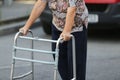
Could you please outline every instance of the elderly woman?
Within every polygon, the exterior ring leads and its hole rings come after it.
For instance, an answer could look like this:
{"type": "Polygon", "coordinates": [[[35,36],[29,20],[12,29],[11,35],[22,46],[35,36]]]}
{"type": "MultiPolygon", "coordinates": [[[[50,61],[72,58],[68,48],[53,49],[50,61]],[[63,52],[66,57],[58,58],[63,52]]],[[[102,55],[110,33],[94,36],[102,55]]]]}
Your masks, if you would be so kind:
{"type": "MultiPolygon", "coordinates": [[[[52,11],[53,18],[52,23],[52,39],[56,40],[60,37],[62,37],[64,41],[64,43],[60,44],[59,58],[58,67],[59,72],[61,76],[62,80],[69,80],[73,77],[72,62],[72,47],[70,38],[70,34],[73,34],[75,38],[76,50],[76,63],[77,73],[76,71],[77,76],[77,80],[85,80],[86,68],[87,44],[87,34],[88,16],[88,11],[85,5],[85,4],[84,0],[38,0],[35,4],[32,11],[30,16],[28,20],[24,26],[19,30],[22,31],[24,35],[26,35],[28,30],[30,27],[39,16],[41,14],[45,7],[48,2],[49,7],[52,11]]],[[[55,44],[52,44],[52,50],[55,50],[55,44]]]]}

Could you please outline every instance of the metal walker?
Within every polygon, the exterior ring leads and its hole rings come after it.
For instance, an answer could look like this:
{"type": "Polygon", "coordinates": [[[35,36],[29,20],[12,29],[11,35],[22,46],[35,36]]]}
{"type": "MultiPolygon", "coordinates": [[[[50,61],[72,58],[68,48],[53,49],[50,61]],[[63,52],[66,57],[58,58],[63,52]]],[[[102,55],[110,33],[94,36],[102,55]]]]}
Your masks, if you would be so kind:
{"type": "MultiPolygon", "coordinates": [[[[32,31],[30,29],[29,32],[30,33],[32,37],[22,36],[22,33],[21,32],[17,32],[14,38],[13,50],[12,57],[12,62],[11,71],[10,80],[14,80],[23,78],[31,74],[32,74],[32,80],[34,80],[34,64],[35,62],[38,63],[53,65],[54,65],[54,80],[57,80],[57,71],[58,73],[57,69],[58,71],[57,67],[58,65],[59,49],[59,43],[63,42],[62,38],[60,38],[57,40],[44,39],[40,38],[35,38],[33,35],[32,31]],[[15,61],[17,60],[31,62],[31,71],[22,75],[18,76],[14,76],[15,66],[15,61]],[[32,48],[34,47],[33,44],[34,44],[33,42],[34,40],[47,42],[56,43],[56,47],[55,51],[49,51],[36,49],[32,48]],[[33,52],[41,52],[47,54],[55,54],[55,60],[50,62],[51,61],[46,61],[38,60],[34,59],[34,54],[33,52]],[[18,41],[17,43],[18,38],[22,39],[26,39],[31,40],[31,48],[26,48],[17,46],[18,41]],[[19,57],[16,56],[17,52],[16,52],[17,50],[26,51],[27,51],[31,52],[31,59],[30,59],[19,57]]],[[[73,78],[70,80],[76,80],[76,66],[75,62],[76,64],[75,51],[75,40],[73,35],[71,35],[72,40],[73,52],[73,78]]]]}

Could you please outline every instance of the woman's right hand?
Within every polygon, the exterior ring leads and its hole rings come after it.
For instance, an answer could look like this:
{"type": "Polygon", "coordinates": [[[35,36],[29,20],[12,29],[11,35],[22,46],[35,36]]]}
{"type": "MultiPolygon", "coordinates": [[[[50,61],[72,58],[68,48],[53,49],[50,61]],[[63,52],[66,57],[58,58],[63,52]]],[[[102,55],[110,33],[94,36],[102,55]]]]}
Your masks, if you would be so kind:
{"type": "Polygon", "coordinates": [[[21,28],[20,27],[19,32],[21,32],[23,35],[27,35],[28,30],[25,26],[21,28]]]}

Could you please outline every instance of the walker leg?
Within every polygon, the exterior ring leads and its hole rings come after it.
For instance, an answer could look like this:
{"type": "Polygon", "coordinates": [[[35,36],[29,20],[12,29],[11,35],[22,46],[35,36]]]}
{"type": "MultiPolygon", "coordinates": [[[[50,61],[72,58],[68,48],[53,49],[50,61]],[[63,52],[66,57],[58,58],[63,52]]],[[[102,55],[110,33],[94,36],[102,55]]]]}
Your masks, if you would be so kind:
{"type": "MultiPolygon", "coordinates": [[[[32,80],[34,80],[34,63],[33,62],[31,63],[32,69],[32,80]]],[[[33,53],[32,55],[32,60],[33,58],[33,53]]]]}
{"type": "MultiPolygon", "coordinates": [[[[32,80],[34,80],[34,62],[31,63],[32,69],[32,80]]],[[[32,51],[31,53],[31,59],[33,60],[34,59],[34,55],[32,51]]],[[[34,47],[33,43],[34,44],[32,39],[31,43],[32,42],[31,48],[33,49],[34,47]]],[[[33,35],[32,36],[33,38],[33,35]]]]}
{"type": "Polygon", "coordinates": [[[15,61],[14,59],[11,67],[11,71],[10,80],[15,80],[13,78],[14,74],[15,62],[15,61]]]}
{"type": "Polygon", "coordinates": [[[55,68],[54,75],[54,80],[57,80],[57,70],[55,68]]]}

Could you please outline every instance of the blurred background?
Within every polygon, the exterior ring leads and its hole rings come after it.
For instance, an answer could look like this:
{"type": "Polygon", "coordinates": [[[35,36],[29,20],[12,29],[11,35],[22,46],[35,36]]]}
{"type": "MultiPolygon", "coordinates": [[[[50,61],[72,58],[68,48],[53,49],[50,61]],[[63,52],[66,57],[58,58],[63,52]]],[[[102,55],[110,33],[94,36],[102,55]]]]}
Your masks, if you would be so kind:
{"type": "MultiPolygon", "coordinates": [[[[88,80],[120,80],[120,0],[85,0],[89,11],[89,16],[88,37],[88,52],[86,78],[88,80]]],[[[34,0],[0,0],[0,80],[10,80],[10,76],[12,59],[13,45],[14,37],[16,33],[19,29],[20,27],[24,26],[25,23],[29,16],[33,6],[36,1],[34,0]]],[[[47,6],[43,13],[34,23],[31,28],[32,31],[35,37],[37,37],[51,39],[51,26],[50,28],[52,18],[51,13],[48,7],[49,6],[47,6]]],[[[44,65],[36,63],[35,64],[35,71],[34,76],[35,74],[35,80],[53,80],[53,66],[44,65]]],[[[30,65],[31,64],[18,61],[16,65],[16,74],[14,75],[20,74],[29,70],[30,70],[30,65]]],[[[43,42],[44,43],[35,42],[35,48],[50,49],[50,44],[43,42]]],[[[40,58],[50,60],[52,59],[52,56],[48,57],[49,56],[45,57],[43,54],[42,56],[37,54],[35,58],[40,58]]],[[[22,41],[18,44],[22,44],[24,46],[29,45],[31,44],[25,41],[22,41]]],[[[23,80],[32,80],[30,75],[26,78],[23,78],[23,80]]],[[[20,56],[25,57],[23,56],[29,57],[29,55],[27,55],[23,53],[24,54],[20,54],[20,56]]]]}

